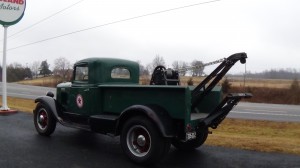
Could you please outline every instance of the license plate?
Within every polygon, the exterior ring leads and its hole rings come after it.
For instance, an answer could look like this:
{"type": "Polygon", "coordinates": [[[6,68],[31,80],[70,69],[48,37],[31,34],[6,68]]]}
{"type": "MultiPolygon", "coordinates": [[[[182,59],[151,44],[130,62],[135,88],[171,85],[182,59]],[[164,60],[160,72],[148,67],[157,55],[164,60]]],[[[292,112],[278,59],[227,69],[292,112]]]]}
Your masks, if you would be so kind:
{"type": "Polygon", "coordinates": [[[196,139],[196,132],[189,132],[187,133],[186,134],[186,140],[188,141],[189,140],[196,139]]]}

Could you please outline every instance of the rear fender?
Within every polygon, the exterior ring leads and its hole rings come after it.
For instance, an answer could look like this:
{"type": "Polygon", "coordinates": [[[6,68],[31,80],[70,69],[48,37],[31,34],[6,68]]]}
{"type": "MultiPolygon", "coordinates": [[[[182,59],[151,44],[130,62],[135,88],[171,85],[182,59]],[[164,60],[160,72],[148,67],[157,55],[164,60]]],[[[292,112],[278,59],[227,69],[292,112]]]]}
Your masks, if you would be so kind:
{"type": "Polygon", "coordinates": [[[117,125],[117,134],[120,134],[123,124],[130,118],[135,116],[142,115],[147,116],[157,127],[161,133],[163,137],[171,138],[175,136],[174,131],[174,124],[172,119],[169,115],[167,111],[162,108],[158,106],[152,105],[146,105],[148,106],[142,105],[133,105],[122,112],[119,118],[117,125]]]}
{"type": "Polygon", "coordinates": [[[35,99],[35,103],[42,103],[49,108],[54,115],[58,122],[62,122],[63,121],[59,114],[60,114],[60,110],[59,112],[56,101],[54,98],[47,96],[41,96],[35,99]]]}

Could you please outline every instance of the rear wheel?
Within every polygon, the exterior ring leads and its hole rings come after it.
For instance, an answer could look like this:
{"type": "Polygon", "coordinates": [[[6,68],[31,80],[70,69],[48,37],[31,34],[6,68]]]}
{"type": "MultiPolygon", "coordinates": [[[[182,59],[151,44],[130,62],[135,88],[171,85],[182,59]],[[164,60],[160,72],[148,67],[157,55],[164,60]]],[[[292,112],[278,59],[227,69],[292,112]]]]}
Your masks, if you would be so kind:
{"type": "Polygon", "coordinates": [[[202,145],[206,140],[208,136],[208,128],[204,128],[197,131],[196,139],[191,140],[186,142],[183,142],[177,139],[173,139],[172,144],[175,147],[180,150],[186,151],[190,151],[194,150],[202,145]]]}
{"type": "Polygon", "coordinates": [[[35,110],[34,111],[34,124],[37,131],[40,135],[47,136],[51,135],[54,131],[56,127],[56,120],[49,108],[42,103],[38,103],[35,110]]]}
{"type": "Polygon", "coordinates": [[[154,164],[164,157],[170,149],[170,143],[169,139],[162,137],[159,131],[153,123],[148,119],[144,117],[134,117],[125,123],[121,133],[121,145],[124,152],[131,160],[137,163],[143,164],[145,165],[154,164]]]}

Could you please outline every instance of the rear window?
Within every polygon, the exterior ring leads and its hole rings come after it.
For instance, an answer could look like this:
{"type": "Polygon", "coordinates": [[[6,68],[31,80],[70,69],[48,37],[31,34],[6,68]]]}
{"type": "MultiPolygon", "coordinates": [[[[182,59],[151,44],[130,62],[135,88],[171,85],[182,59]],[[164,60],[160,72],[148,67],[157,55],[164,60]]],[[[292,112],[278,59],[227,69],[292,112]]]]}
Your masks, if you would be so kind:
{"type": "Polygon", "coordinates": [[[130,79],[130,72],[127,68],[121,67],[116,67],[112,69],[111,74],[111,78],[116,79],[130,79]]]}

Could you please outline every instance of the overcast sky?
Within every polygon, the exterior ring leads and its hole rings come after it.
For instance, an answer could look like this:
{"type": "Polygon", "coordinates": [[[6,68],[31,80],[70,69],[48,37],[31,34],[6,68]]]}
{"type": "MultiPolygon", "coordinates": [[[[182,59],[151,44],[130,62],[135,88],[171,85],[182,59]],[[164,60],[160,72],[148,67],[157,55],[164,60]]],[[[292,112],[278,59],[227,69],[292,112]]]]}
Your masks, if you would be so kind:
{"type": "MultiPolygon", "coordinates": [[[[151,63],[156,54],[162,56],[170,68],[175,60],[190,62],[197,60],[208,62],[225,57],[238,52],[246,52],[248,55],[247,70],[253,72],[259,72],[270,69],[293,68],[300,71],[300,0],[221,0],[214,2],[198,5],[121,22],[104,26],[94,29],[11,50],[7,51],[7,64],[16,62],[30,66],[33,61],[40,61],[47,60],[53,69],[53,61],[59,57],[65,57],[73,63],[81,59],[89,57],[106,57],[121,58],[140,62],[144,65],[151,63]]],[[[25,15],[19,23],[8,28],[8,37],[68,7],[76,2],[80,2],[72,7],[46,20],[23,32],[8,38],[8,49],[24,45],[76,31],[143,15],[209,1],[203,0],[105,0],[85,0],[81,1],[69,0],[27,0],[25,15]]],[[[232,73],[244,72],[244,66],[238,65],[232,69],[232,73]]],[[[0,29],[1,52],[3,43],[3,28],[0,29]]],[[[0,61],[2,64],[2,52],[0,61]]]]}

